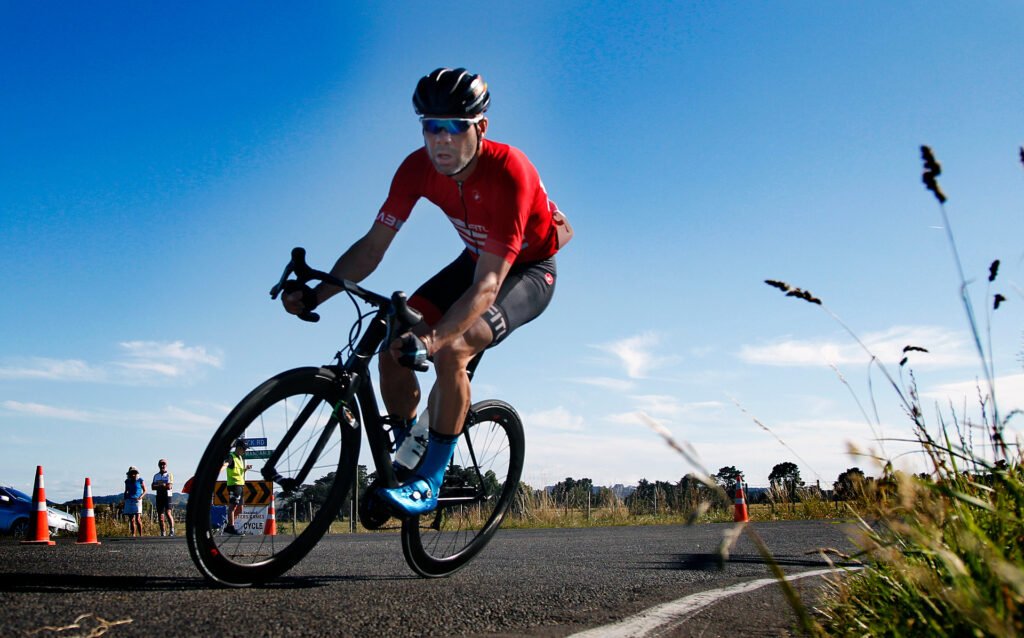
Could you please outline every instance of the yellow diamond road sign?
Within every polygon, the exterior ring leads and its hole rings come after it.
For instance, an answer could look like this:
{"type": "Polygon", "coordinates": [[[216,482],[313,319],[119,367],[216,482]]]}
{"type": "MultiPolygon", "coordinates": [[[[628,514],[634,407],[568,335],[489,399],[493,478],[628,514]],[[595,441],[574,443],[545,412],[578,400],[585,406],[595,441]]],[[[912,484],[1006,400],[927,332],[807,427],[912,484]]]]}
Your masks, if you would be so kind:
{"type": "MultiPolygon", "coordinates": [[[[272,481],[247,481],[244,486],[243,501],[243,505],[252,506],[269,505],[271,501],[274,487],[272,481]]],[[[214,490],[213,501],[213,505],[229,505],[229,498],[226,481],[218,481],[215,486],[214,490]]]]}

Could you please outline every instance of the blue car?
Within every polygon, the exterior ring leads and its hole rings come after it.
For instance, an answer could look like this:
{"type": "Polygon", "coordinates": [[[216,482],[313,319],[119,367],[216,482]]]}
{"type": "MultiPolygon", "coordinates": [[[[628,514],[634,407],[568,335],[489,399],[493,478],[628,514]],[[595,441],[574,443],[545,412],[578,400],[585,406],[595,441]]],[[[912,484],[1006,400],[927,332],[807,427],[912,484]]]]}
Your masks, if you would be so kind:
{"type": "MultiPolygon", "coordinates": [[[[18,539],[24,539],[29,533],[29,527],[33,510],[31,497],[12,487],[0,486],[0,534],[11,534],[18,539]]],[[[51,536],[63,532],[74,534],[78,532],[78,522],[72,515],[52,507],[48,507],[48,527],[51,536]]]]}

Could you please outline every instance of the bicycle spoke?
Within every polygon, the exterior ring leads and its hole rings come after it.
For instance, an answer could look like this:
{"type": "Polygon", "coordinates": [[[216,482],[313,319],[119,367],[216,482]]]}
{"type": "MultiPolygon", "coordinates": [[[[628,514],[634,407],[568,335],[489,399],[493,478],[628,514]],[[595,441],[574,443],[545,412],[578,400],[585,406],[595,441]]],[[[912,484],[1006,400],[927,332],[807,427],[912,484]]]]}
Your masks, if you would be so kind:
{"type": "Polygon", "coordinates": [[[523,455],[522,427],[514,410],[503,402],[489,401],[473,406],[474,419],[468,424],[463,436],[459,438],[453,460],[441,489],[439,510],[433,514],[407,521],[403,528],[403,550],[410,565],[420,575],[436,577],[449,574],[465,565],[484,547],[499,525],[518,487],[523,455]]]}
{"type": "Polygon", "coordinates": [[[334,520],[350,487],[358,454],[359,429],[341,426],[333,416],[341,389],[330,372],[315,368],[303,368],[279,375],[251,393],[227,419],[204,454],[188,505],[188,540],[193,559],[207,577],[225,584],[241,585],[264,581],[285,571],[309,551],[334,520]],[[265,440],[266,448],[251,445],[244,462],[251,467],[245,484],[257,483],[249,492],[261,498],[269,487],[273,500],[245,503],[234,528],[245,535],[230,534],[221,526],[231,504],[224,501],[218,480],[223,462],[236,438],[265,440]],[[275,532],[268,535],[269,508],[272,501],[275,507],[275,532]],[[301,483],[288,492],[279,489],[286,480],[301,483]],[[273,476],[278,483],[262,483],[262,476],[273,476]],[[274,459],[273,470],[267,463],[274,459]]]}

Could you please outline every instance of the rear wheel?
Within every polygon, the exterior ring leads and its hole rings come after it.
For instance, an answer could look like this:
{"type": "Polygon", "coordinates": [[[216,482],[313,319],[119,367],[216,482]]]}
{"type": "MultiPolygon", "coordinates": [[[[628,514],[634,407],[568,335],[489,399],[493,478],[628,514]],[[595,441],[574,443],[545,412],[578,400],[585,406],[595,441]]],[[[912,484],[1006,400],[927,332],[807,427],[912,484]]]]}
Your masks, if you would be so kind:
{"type": "Polygon", "coordinates": [[[191,486],[186,514],[188,547],[195,563],[207,578],[223,585],[244,586],[267,581],[285,572],[305,556],[333,523],[353,481],[360,439],[357,409],[340,402],[345,389],[332,368],[300,368],[277,375],[251,392],[225,419],[203,454],[191,486]],[[251,444],[244,462],[253,468],[248,471],[245,492],[248,501],[234,527],[246,535],[227,535],[223,529],[228,506],[226,485],[218,477],[236,439],[247,438],[251,444]],[[278,454],[275,466],[278,482],[264,481],[262,471],[271,453],[278,454]],[[269,505],[274,504],[276,535],[268,535],[269,505]]]}
{"type": "Polygon", "coordinates": [[[439,492],[439,506],[434,512],[405,520],[402,529],[403,552],[408,563],[415,572],[426,577],[444,577],[463,567],[484,548],[499,527],[519,487],[524,457],[525,441],[520,417],[512,406],[502,401],[490,400],[477,403],[472,408],[439,492]]]}

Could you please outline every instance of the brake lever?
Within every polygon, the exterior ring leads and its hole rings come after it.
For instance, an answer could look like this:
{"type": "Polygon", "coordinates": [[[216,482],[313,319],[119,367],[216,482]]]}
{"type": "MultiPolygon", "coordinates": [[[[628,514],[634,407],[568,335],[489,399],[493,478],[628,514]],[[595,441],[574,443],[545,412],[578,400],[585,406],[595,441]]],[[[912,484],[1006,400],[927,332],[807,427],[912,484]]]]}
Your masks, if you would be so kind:
{"type": "Polygon", "coordinates": [[[391,299],[394,312],[400,323],[400,328],[404,330],[413,327],[423,320],[422,314],[417,310],[408,305],[408,299],[404,292],[399,291],[395,291],[392,295],[391,299]]]}
{"type": "Polygon", "coordinates": [[[296,280],[303,284],[307,282],[310,278],[308,274],[309,269],[305,262],[305,249],[301,247],[294,247],[291,252],[291,258],[286,266],[280,279],[276,285],[274,285],[270,291],[270,295],[272,299],[277,299],[283,289],[284,285],[291,274],[296,274],[296,280]]]}
{"type": "Polygon", "coordinates": [[[285,268],[283,273],[278,283],[274,285],[270,291],[271,298],[276,300],[281,292],[287,279],[294,271],[293,265],[291,261],[289,261],[285,268]]]}

